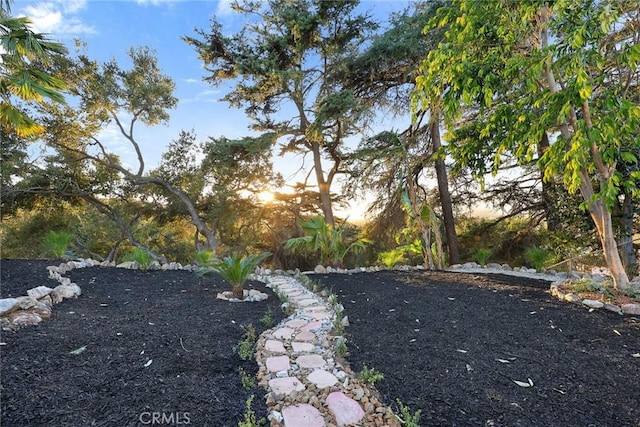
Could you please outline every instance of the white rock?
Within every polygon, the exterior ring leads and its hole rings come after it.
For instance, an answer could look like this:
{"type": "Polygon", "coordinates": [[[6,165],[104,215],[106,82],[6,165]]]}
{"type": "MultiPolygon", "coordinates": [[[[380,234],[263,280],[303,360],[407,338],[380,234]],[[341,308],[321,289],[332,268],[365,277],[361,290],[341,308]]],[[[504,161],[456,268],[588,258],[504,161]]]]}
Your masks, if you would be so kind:
{"type": "Polygon", "coordinates": [[[58,303],[66,298],[73,298],[78,296],[81,294],[81,290],[79,286],[75,283],[71,283],[67,285],[60,285],[53,289],[53,290],[50,294],[54,303],[58,303]]]}
{"type": "Polygon", "coordinates": [[[18,307],[18,300],[15,298],[2,298],[4,299],[0,299],[0,315],[8,314],[9,313],[17,309],[18,307]]]}
{"type": "Polygon", "coordinates": [[[27,295],[36,299],[39,299],[50,294],[53,290],[54,289],[44,286],[38,286],[27,291],[27,295]]]}
{"type": "Polygon", "coordinates": [[[588,307],[598,309],[604,307],[604,303],[600,301],[596,300],[589,299],[585,299],[582,301],[583,305],[584,305],[588,307]]]}

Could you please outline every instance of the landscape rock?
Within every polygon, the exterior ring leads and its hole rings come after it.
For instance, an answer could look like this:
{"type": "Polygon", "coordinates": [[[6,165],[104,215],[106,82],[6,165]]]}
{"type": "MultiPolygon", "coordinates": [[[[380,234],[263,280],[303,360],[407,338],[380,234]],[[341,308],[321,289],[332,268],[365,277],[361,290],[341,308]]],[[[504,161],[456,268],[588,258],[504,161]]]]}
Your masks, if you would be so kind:
{"type": "Polygon", "coordinates": [[[314,272],[318,274],[325,274],[327,273],[327,269],[323,266],[322,265],[318,265],[314,268],[314,272]]]}
{"type": "Polygon", "coordinates": [[[38,286],[27,291],[27,295],[36,299],[39,299],[50,294],[53,290],[54,289],[44,286],[38,286]]]}
{"type": "Polygon", "coordinates": [[[16,310],[18,307],[18,300],[15,298],[2,298],[4,299],[0,299],[0,315],[8,314],[9,313],[16,310]]]}
{"type": "Polygon", "coordinates": [[[600,301],[589,299],[584,299],[582,302],[582,304],[588,307],[598,309],[604,307],[604,303],[600,301]]]}
{"type": "Polygon", "coordinates": [[[640,315],[640,304],[636,303],[632,303],[630,304],[623,304],[621,307],[622,312],[626,314],[639,315],[640,315]]]}
{"type": "Polygon", "coordinates": [[[81,288],[76,284],[72,283],[70,284],[60,285],[53,289],[50,295],[54,303],[56,304],[60,302],[64,299],[73,298],[77,298],[81,293],[81,288]]]}

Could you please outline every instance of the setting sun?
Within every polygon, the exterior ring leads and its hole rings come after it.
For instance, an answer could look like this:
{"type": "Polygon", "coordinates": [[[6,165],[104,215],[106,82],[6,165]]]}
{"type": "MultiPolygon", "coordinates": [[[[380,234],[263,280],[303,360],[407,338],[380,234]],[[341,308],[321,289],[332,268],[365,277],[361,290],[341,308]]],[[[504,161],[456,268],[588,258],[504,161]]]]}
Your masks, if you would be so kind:
{"type": "Polygon", "coordinates": [[[270,191],[266,190],[264,190],[257,194],[258,199],[263,203],[268,203],[273,201],[275,197],[274,193],[270,191]]]}

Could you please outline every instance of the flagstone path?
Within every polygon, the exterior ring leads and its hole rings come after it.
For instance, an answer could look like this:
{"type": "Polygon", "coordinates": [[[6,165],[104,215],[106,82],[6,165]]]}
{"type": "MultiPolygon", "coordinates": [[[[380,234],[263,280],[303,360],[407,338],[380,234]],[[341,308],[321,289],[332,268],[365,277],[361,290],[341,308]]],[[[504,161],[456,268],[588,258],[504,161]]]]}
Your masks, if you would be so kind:
{"type": "Polygon", "coordinates": [[[383,406],[370,390],[360,383],[352,371],[337,360],[335,346],[340,337],[333,336],[336,313],[326,299],[308,290],[294,278],[285,276],[266,276],[262,278],[274,291],[287,299],[294,313],[274,328],[264,332],[258,340],[256,356],[259,367],[258,377],[260,384],[269,390],[266,399],[271,426],[299,427],[344,426],[395,426],[399,425],[390,408],[383,406]]]}

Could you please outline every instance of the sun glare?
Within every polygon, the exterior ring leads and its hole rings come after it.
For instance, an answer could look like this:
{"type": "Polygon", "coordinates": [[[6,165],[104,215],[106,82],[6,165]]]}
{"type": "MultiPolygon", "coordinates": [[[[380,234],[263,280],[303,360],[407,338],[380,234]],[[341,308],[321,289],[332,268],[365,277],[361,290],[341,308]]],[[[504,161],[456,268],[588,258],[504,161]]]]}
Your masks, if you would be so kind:
{"type": "Polygon", "coordinates": [[[274,193],[270,191],[266,190],[264,190],[257,194],[259,200],[263,203],[268,203],[273,201],[275,197],[274,193]]]}

